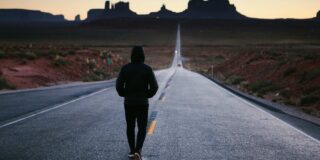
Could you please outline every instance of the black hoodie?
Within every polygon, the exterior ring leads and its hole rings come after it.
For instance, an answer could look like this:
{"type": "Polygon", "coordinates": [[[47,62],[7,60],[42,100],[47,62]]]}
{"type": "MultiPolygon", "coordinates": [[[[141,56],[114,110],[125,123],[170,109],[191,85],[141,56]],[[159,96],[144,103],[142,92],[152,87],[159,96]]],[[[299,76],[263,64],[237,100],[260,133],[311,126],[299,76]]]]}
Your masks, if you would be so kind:
{"type": "Polygon", "coordinates": [[[131,54],[131,63],[127,64],[123,66],[120,72],[116,82],[116,88],[118,93],[120,97],[125,97],[125,105],[144,105],[148,104],[148,98],[153,97],[156,93],[158,89],[158,85],[154,74],[152,70],[148,65],[144,64],[144,58],[145,60],[144,53],[142,47],[134,47],[131,54]]]}

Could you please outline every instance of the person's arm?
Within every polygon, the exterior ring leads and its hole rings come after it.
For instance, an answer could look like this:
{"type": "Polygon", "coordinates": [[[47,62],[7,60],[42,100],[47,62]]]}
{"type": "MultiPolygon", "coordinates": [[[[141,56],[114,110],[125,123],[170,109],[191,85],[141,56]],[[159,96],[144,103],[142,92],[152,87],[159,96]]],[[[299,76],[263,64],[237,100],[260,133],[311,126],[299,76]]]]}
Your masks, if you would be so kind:
{"type": "Polygon", "coordinates": [[[124,97],[125,95],[124,91],[125,83],[123,72],[123,69],[121,69],[121,70],[116,81],[116,89],[118,93],[119,96],[124,97]]]}
{"type": "Polygon", "coordinates": [[[153,71],[151,70],[149,77],[149,85],[148,94],[148,98],[151,98],[152,97],[157,93],[158,89],[158,84],[153,71]]]}

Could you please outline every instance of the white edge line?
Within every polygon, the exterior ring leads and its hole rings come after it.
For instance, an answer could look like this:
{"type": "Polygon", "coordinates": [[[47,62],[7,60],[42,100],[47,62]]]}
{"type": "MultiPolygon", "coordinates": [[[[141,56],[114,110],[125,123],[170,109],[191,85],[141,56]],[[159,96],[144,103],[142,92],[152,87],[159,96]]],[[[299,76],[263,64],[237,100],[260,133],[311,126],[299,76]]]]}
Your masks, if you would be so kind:
{"type": "Polygon", "coordinates": [[[91,82],[80,82],[82,81],[76,82],[72,82],[64,84],[41,87],[36,88],[24,89],[13,90],[5,91],[0,91],[0,95],[15,94],[23,93],[27,92],[42,91],[52,90],[59,89],[64,89],[76,87],[88,86],[93,85],[97,85],[107,83],[112,83],[116,81],[116,80],[114,77],[113,79],[101,81],[91,82]]]}
{"type": "Polygon", "coordinates": [[[33,114],[21,118],[7,123],[0,126],[0,129],[17,123],[21,121],[26,120],[30,118],[34,117],[38,115],[43,114],[45,113],[59,108],[72,103],[78,101],[92,96],[107,90],[109,90],[114,87],[109,87],[111,88],[106,88],[90,94],[83,96],[80,97],[76,99],[70,100],[72,101],[65,102],[59,105],[49,108],[33,114]]]}
{"type": "Polygon", "coordinates": [[[268,114],[269,115],[270,115],[275,118],[275,119],[295,130],[307,137],[311,139],[320,144],[320,141],[317,139],[311,136],[297,128],[284,121],[268,112],[262,109],[248,101],[239,97],[233,93],[220,86],[214,82],[212,81],[214,84],[215,85],[222,89],[227,93],[228,93],[245,103],[249,105],[254,107],[255,108],[260,111],[268,114]]]}

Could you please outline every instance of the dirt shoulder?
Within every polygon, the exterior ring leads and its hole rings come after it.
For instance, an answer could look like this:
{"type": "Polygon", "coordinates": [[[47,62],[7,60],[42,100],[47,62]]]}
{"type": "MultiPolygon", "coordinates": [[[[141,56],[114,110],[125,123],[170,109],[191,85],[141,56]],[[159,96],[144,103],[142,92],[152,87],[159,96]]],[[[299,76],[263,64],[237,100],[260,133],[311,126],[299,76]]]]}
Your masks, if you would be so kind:
{"type": "MultiPolygon", "coordinates": [[[[32,88],[62,84],[78,81],[100,81],[114,78],[117,76],[121,66],[130,61],[130,55],[131,47],[69,47],[45,45],[16,45],[14,46],[3,46],[0,50],[0,89],[21,89],[32,88]]],[[[146,63],[151,65],[154,69],[161,69],[169,66],[173,51],[173,47],[150,46],[152,47],[145,47],[146,57],[146,63]]]]}

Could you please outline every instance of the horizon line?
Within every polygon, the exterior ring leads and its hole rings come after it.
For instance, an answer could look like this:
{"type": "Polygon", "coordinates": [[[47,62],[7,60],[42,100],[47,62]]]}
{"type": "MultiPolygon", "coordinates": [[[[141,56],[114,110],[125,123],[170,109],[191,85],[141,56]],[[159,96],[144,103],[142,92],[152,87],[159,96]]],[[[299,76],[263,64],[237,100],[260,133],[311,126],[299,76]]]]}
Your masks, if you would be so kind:
{"type": "MultiPolygon", "coordinates": [[[[65,20],[69,21],[73,21],[76,16],[80,14],[81,20],[84,20],[88,18],[88,12],[93,9],[104,9],[103,7],[93,7],[86,10],[85,12],[81,13],[82,12],[74,13],[73,12],[72,17],[66,13],[61,12],[61,11],[57,13],[58,12],[51,11],[47,9],[39,8],[10,7],[6,7],[4,8],[0,8],[0,10],[5,9],[17,9],[24,10],[39,11],[52,14],[53,15],[63,15],[65,20]]],[[[239,10],[239,9],[235,3],[232,3],[228,0],[230,4],[235,6],[237,11],[238,12],[243,15],[249,18],[256,19],[274,20],[281,19],[295,19],[299,20],[312,19],[317,17],[317,12],[320,12],[320,10],[317,10],[313,15],[301,17],[291,16],[281,16],[281,15],[273,17],[265,17],[257,15],[248,15],[248,13],[243,13],[243,11],[239,10]]],[[[169,10],[175,13],[180,13],[188,9],[189,8],[186,8],[180,11],[176,11],[172,9],[167,7],[167,4],[163,2],[162,4],[157,10],[155,9],[151,11],[143,12],[139,11],[135,9],[132,9],[131,4],[131,2],[129,1],[120,0],[115,2],[111,0],[105,0],[104,3],[101,3],[101,6],[104,6],[105,1],[109,1],[111,5],[115,5],[115,4],[123,2],[124,3],[129,3],[129,9],[134,12],[138,15],[147,15],[151,13],[160,11],[162,6],[164,5],[169,10]]]]}

